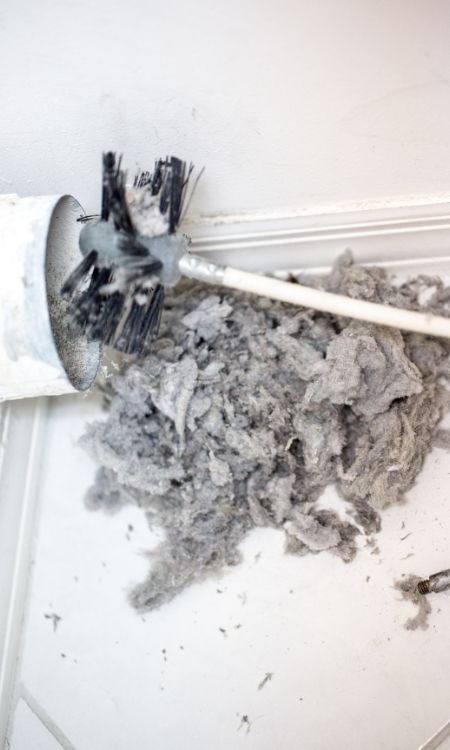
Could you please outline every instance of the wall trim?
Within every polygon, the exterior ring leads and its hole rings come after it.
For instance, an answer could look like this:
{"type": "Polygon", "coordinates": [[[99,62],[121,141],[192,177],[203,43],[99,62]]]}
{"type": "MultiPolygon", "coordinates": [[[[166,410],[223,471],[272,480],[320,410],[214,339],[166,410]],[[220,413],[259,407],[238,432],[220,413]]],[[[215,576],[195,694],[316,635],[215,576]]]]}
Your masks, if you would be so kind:
{"type": "Polygon", "coordinates": [[[182,228],[191,239],[191,250],[244,269],[271,271],[289,269],[325,270],[330,267],[338,255],[348,248],[352,250],[357,263],[379,264],[396,269],[405,266],[436,265],[450,260],[450,202],[354,210],[337,213],[267,217],[258,215],[233,218],[226,222],[213,217],[186,225],[182,228]]]}

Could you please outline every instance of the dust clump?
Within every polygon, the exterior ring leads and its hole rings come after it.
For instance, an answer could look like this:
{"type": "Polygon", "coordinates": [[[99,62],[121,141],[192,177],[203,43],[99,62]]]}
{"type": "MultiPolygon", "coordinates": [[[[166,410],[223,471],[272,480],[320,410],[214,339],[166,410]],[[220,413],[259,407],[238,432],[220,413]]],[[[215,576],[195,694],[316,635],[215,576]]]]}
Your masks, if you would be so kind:
{"type": "Polygon", "coordinates": [[[408,575],[395,582],[395,588],[400,591],[404,600],[409,601],[414,604],[417,608],[416,614],[405,621],[404,626],[406,630],[415,630],[419,628],[423,630],[429,628],[428,619],[432,611],[431,605],[427,597],[422,594],[418,591],[417,584],[422,580],[421,577],[414,575],[408,575]]]}
{"type": "MultiPolygon", "coordinates": [[[[419,472],[449,398],[441,379],[449,377],[449,342],[377,326],[222,289],[184,283],[167,297],[159,338],[145,360],[132,363],[106,383],[108,410],[106,421],[89,425],[82,442],[101,465],[87,505],[111,511],[133,502],[146,513],[149,524],[163,529],[166,537],[153,554],[149,575],[131,594],[132,605],[141,610],[159,607],[196,580],[240,561],[238,545],[252,528],[262,525],[285,530],[287,552],[302,555],[327,551],[347,562],[355,556],[357,534],[374,534],[380,527],[380,510],[403,499],[419,472]],[[330,482],[352,507],[352,516],[343,522],[335,511],[321,509],[316,501],[330,482]]],[[[343,256],[326,279],[308,279],[308,283],[339,293],[416,310],[424,288],[430,290],[425,308],[446,315],[449,296],[440,280],[420,278],[396,287],[382,269],[354,267],[349,253],[343,256]]]]}
{"type": "Polygon", "coordinates": [[[446,429],[441,429],[436,432],[434,439],[434,445],[437,447],[450,452],[450,430],[446,429]]]}

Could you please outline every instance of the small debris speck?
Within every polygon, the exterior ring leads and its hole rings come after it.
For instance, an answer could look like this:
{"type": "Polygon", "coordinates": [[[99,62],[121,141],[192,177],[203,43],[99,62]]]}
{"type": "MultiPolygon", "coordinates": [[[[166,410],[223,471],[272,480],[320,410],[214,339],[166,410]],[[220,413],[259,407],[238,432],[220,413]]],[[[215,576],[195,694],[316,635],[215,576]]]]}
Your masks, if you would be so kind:
{"type": "Polygon", "coordinates": [[[238,732],[244,725],[246,728],[246,733],[248,734],[250,730],[251,726],[251,723],[247,714],[241,716],[241,722],[238,728],[238,732]]]}
{"type": "Polygon", "coordinates": [[[53,625],[53,629],[54,633],[56,631],[60,621],[62,620],[62,617],[55,613],[47,613],[43,616],[47,619],[51,620],[53,625]]]}
{"type": "Polygon", "coordinates": [[[272,680],[273,674],[272,672],[266,672],[264,677],[258,685],[258,690],[262,690],[267,683],[272,680]]]}

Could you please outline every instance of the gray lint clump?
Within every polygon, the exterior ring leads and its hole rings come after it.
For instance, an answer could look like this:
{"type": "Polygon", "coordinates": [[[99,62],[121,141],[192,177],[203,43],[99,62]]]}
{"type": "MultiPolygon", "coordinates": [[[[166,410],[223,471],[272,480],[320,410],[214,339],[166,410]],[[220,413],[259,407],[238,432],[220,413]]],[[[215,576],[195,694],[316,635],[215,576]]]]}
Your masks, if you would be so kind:
{"type": "Polygon", "coordinates": [[[415,630],[419,628],[425,630],[429,627],[428,620],[432,610],[431,605],[426,596],[421,594],[416,586],[422,578],[413,574],[410,574],[395,582],[395,588],[400,591],[403,599],[410,602],[416,607],[416,611],[415,615],[408,618],[404,624],[405,629],[410,630],[415,630]]]}
{"type": "MultiPolygon", "coordinates": [[[[250,529],[260,526],[284,529],[287,551],[299,554],[328,550],[349,562],[356,552],[356,534],[375,532],[379,527],[379,511],[391,503],[401,501],[415,479],[427,454],[446,401],[441,379],[449,377],[449,343],[295,307],[265,299],[202,285],[186,285],[167,296],[160,333],[151,354],[109,381],[109,411],[106,421],[90,425],[82,441],[102,465],[88,499],[90,507],[116,508],[133,502],[146,512],[150,525],[164,528],[165,538],[154,555],[148,577],[130,596],[137,609],[154,608],[167,601],[192,582],[240,560],[238,546],[250,529]],[[349,503],[354,516],[344,523],[334,511],[321,509],[316,501],[330,482],[349,503]]],[[[395,288],[383,270],[354,267],[347,253],[325,280],[308,282],[355,297],[416,309],[425,288],[428,292],[427,308],[445,313],[448,294],[439,280],[421,278],[395,288]]]]}

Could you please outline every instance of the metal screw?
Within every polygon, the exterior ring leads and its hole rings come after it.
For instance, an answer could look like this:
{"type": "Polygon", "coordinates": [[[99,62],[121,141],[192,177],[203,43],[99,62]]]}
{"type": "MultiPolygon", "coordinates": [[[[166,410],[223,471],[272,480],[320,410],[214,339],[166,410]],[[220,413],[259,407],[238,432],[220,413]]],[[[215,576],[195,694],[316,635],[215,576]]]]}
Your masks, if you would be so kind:
{"type": "Polygon", "coordinates": [[[417,590],[419,594],[424,595],[431,593],[439,593],[448,589],[450,589],[450,569],[448,569],[435,573],[428,578],[422,580],[417,583],[417,590]]]}

